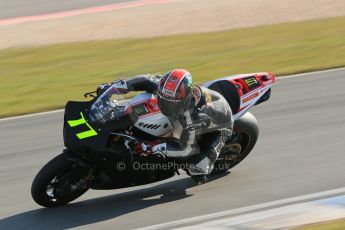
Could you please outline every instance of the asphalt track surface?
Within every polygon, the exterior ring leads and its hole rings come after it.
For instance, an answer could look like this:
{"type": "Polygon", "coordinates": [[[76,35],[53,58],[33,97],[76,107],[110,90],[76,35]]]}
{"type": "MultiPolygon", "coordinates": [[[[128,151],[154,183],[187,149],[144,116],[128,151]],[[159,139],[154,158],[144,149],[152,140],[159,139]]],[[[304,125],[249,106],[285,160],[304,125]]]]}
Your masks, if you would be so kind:
{"type": "Polygon", "coordinates": [[[136,0],[74,0],[0,0],[0,19],[13,18],[15,17],[26,16],[41,14],[55,13],[57,12],[73,10],[85,8],[90,7],[100,6],[117,3],[134,1],[136,0]]]}
{"type": "Polygon", "coordinates": [[[0,219],[0,229],[56,229],[76,227],[94,229],[127,229],[147,226],[261,203],[344,187],[345,143],[344,139],[345,135],[345,68],[336,70],[314,73],[292,78],[278,79],[273,88],[271,99],[251,110],[260,122],[260,137],[256,147],[248,158],[225,176],[217,178],[204,185],[194,186],[190,178],[185,175],[177,176],[169,180],[154,184],[127,189],[104,191],[90,191],[71,204],[63,207],[52,209],[41,208],[32,201],[30,194],[31,182],[38,170],[49,160],[59,153],[63,147],[62,140],[62,120],[64,115],[60,112],[0,121],[0,219]]]}

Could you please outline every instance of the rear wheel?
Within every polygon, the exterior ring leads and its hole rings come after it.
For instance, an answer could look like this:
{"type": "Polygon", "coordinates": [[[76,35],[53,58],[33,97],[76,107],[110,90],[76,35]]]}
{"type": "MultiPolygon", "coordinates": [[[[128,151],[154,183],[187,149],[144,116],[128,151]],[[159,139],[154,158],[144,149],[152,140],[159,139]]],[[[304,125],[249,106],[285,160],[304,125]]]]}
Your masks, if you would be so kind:
{"type": "Polygon", "coordinates": [[[234,122],[234,130],[232,136],[230,140],[223,148],[215,164],[213,169],[212,174],[216,174],[225,172],[238,164],[244,159],[245,159],[254,147],[258,139],[259,131],[258,123],[255,117],[249,112],[234,122]]]}
{"type": "Polygon", "coordinates": [[[86,179],[85,178],[89,170],[84,168],[80,168],[77,164],[67,159],[64,154],[60,154],[54,158],[49,162],[39,171],[34,180],[32,184],[31,191],[32,197],[36,203],[42,206],[47,207],[55,207],[63,205],[68,203],[74,200],[86,192],[89,188],[86,183],[86,179]]]}

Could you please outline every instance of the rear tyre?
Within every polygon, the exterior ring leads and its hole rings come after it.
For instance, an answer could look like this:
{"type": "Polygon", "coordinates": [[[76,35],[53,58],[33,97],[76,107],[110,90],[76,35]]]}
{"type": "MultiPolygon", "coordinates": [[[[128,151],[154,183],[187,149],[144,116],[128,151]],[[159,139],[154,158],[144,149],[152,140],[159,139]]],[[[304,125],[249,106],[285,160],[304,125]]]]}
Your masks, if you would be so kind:
{"type": "Polygon", "coordinates": [[[257,141],[259,134],[259,130],[258,123],[254,115],[248,112],[242,116],[242,117],[235,121],[234,126],[234,130],[232,136],[230,140],[223,148],[215,164],[213,169],[212,174],[216,174],[223,173],[234,167],[247,157],[254,147],[257,141]]]}
{"type": "Polygon", "coordinates": [[[74,200],[83,194],[89,189],[86,183],[82,183],[83,180],[81,174],[86,175],[85,169],[81,170],[76,164],[66,158],[65,154],[60,154],[47,163],[38,173],[34,179],[31,189],[31,194],[34,201],[38,204],[45,207],[55,207],[59,206],[64,205],[74,200]]]}

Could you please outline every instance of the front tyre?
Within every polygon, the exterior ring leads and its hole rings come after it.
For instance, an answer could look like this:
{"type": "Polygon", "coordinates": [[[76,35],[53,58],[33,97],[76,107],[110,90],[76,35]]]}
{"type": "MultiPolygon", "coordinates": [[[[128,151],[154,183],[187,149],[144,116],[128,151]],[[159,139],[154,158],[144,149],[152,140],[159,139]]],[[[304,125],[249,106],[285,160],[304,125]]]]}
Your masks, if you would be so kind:
{"type": "Polygon", "coordinates": [[[59,206],[64,205],[74,200],[86,192],[90,188],[86,185],[84,177],[86,176],[87,172],[79,167],[73,162],[67,159],[64,154],[60,154],[47,163],[38,173],[34,179],[31,189],[31,194],[34,201],[38,204],[45,207],[55,207],[59,206]]]}

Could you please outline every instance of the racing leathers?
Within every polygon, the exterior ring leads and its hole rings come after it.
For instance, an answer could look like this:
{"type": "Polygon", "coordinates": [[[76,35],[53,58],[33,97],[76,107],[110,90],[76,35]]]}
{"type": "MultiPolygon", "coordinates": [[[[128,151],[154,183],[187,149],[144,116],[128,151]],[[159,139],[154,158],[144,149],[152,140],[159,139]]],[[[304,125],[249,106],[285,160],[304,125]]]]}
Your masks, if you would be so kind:
{"type": "MultiPolygon", "coordinates": [[[[222,148],[229,140],[231,136],[233,127],[233,118],[231,108],[223,96],[217,92],[201,86],[193,86],[193,98],[191,104],[184,114],[178,117],[168,117],[172,124],[173,130],[171,137],[166,143],[160,143],[158,148],[152,147],[152,151],[165,149],[164,154],[170,158],[189,158],[189,166],[187,169],[187,173],[192,176],[201,175],[207,175],[211,173],[214,164],[219,155],[222,148]],[[163,144],[165,148],[161,148],[163,144]]],[[[159,78],[149,75],[140,75],[132,78],[115,81],[111,84],[124,94],[131,91],[146,91],[150,93],[156,94],[159,78]]],[[[99,88],[101,91],[102,85],[99,88]]]]}

